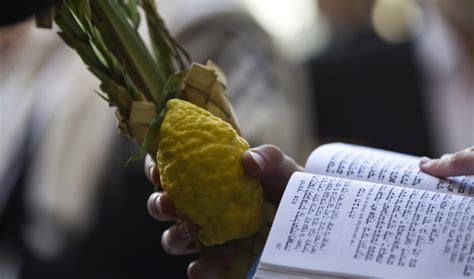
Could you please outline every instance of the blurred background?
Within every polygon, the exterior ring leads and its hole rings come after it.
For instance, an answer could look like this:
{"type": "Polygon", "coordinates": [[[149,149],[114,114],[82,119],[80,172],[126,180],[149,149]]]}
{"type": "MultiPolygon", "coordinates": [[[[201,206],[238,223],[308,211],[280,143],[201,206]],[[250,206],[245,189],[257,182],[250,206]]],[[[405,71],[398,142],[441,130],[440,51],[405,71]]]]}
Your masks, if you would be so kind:
{"type": "Polygon", "coordinates": [[[364,25],[371,25],[382,39],[388,42],[400,42],[408,39],[422,27],[423,16],[420,3],[415,0],[382,0],[332,1],[298,0],[294,1],[282,0],[273,1],[269,0],[258,1],[248,0],[242,0],[243,4],[268,33],[272,35],[279,49],[288,57],[297,61],[303,61],[323,50],[328,45],[330,38],[348,36],[364,25]]]}
{"type": "MultiPolygon", "coordinates": [[[[474,144],[474,0],[163,0],[157,2],[161,14],[178,40],[191,54],[194,60],[204,63],[208,59],[215,61],[227,74],[230,98],[235,107],[244,136],[253,146],[265,143],[275,143],[302,165],[311,150],[326,142],[341,141],[367,145],[422,156],[435,156],[459,150],[474,144]]],[[[34,28],[31,12],[42,7],[37,1],[14,1],[16,8],[1,11],[0,44],[0,242],[0,278],[185,278],[187,264],[197,256],[168,256],[160,247],[160,235],[169,224],[155,222],[148,214],[145,202],[154,189],[144,177],[142,161],[124,169],[123,163],[138,150],[115,131],[113,111],[93,93],[99,86],[73,52],[62,43],[54,32],[34,28]]]]}

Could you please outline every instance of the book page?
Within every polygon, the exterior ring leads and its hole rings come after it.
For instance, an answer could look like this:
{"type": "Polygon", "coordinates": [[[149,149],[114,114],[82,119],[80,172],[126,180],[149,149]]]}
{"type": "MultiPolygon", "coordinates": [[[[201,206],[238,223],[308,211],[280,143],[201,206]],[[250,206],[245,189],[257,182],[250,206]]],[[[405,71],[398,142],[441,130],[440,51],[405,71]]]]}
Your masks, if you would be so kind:
{"type": "Polygon", "coordinates": [[[305,171],[312,173],[346,178],[405,187],[470,196],[474,196],[474,178],[465,176],[450,177],[441,179],[422,172],[420,170],[418,166],[420,158],[413,156],[366,147],[340,143],[332,143],[321,146],[312,152],[307,161],[305,171]]]}
{"type": "Polygon", "coordinates": [[[260,261],[259,270],[280,271],[287,274],[293,272],[301,277],[314,277],[314,274],[365,277],[434,278],[465,278],[474,276],[474,199],[470,197],[399,187],[297,172],[291,178],[282,199],[260,261]]]}

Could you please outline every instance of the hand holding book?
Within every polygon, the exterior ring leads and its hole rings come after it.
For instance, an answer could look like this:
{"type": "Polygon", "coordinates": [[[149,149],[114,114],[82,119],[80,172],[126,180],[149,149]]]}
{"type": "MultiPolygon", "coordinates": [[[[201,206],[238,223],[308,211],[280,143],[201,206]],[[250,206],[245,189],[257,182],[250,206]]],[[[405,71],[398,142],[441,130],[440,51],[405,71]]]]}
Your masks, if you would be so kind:
{"type": "MultiPolygon", "coordinates": [[[[294,173],[283,196],[254,278],[312,278],[321,276],[430,278],[437,275],[446,278],[464,278],[474,276],[473,248],[474,244],[472,237],[474,221],[474,178],[458,174],[471,174],[470,169],[474,163],[470,156],[472,149],[467,149],[456,155],[448,155],[427,165],[432,174],[443,170],[445,175],[454,174],[458,176],[436,178],[419,169],[420,159],[413,156],[359,146],[334,143],[321,146],[312,153],[307,162],[305,172],[294,173]],[[441,168],[430,169],[430,165],[441,168]]],[[[421,166],[426,165],[426,159],[421,161],[421,166]]]]}

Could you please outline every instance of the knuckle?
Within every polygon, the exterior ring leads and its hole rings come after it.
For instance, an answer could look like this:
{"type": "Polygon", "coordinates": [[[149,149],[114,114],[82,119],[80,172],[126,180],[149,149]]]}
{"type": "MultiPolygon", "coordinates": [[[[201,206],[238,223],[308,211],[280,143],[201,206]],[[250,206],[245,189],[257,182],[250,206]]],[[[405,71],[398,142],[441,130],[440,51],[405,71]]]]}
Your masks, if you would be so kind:
{"type": "Polygon", "coordinates": [[[458,167],[463,165],[465,156],[465,153],[463,152],[459,152],[454,154],[449,158],[449,163],[454,167],[458,167]]]}
{"type": "Polygon", "coordinates": [[[180,246],[179,244],[181,244],[181,246],[188,240],[188,237],[182,233],[181,234],[180,227],[182,227],[182,224],[176,224],[169,228],[168,239],[170,244],[174,247],[180,246]]]}
{"type": "Polygon", "coordinates": [[[188,265],[187,272],[187,274],[188,278],[193,279],[211,279],[216,278],[218,277],[213,267],[209,267],[206,263],[207,260],[203,258],[200,259],[192,262],[188,265]]]}
{"type": "Polygon", "coordinates": [[[171,231],[173,227],[171,227],[171,228],[164,231],[162,235],[161,242],[162,247],[165,252],[171,255],[178,255],[180,254],[178,249],[176,249],[175,245],[173,245],[172,237],[172,233],[171,231]]]}
{"type": "Polygon", "coordinates": [[[175,217],[173,213],[174,208],[169,208],[173,205],[170,205],[166,206],[166,202],[168,202],[166,198],[163,193],[164,192],[155,192],[155,193],[151,195],[147,202],[147,208],[149,213],[152,217],[158,221],[170,221],[175,220],[175,217]],[[165,206],[162,205],[165,204],[165,206]],[[165,209],[162,208],[165,207],[165,209]],[[165,212],[163,211],[166,210],[165,212]]]}
{"type": "Polygon", "coordinates": [[[452,158],[453,154],[447,153],[448,154],[443,154],[440,158],[440,160],[450,160],[452,158]]]}
{"type": "Polygon", "coordinates": [[[272,152],[279,153],[283,153],[281,149],[281,148],[278,147],[278,146],[270,144],[265,144],[267,145],[262,145],[270,151],[272,152]]]}
{"type": "Polygon", "coordinates": [[[154,164],[150,156],[148,154],[145,159],[145,165],[144,163],[145,167],[144,169],[145,171],[145,175],[147,175],[147,177],[151,174],[151,170],[154,165],[154,164]]]}
{"type": "Polygon", "coordinates": [[[147,169],[146,171],[148,179],[152,182],[154,182],[153,179],[153,174],[155,167],[154,165],[150,165],[147,169]]]}
{"type": "Polygon", "coordinates": [[[163,232],[161,239],[161,245],[164,251],[169,254],[173,254],[172,251],[172,250],[169,245],[169,229],[163,232]]]}
{"type": "Polygon", "coordinates": [[[284,154],[282,150],[278,147],[274,145],[264,145],[262,146],[266,159],[271,163],[269,164],[274,166],[273,167],[279,166],[279,164],[283,161],[284,157],[284,154]]]}
{"type": "Polygon", "coordinates": [[[159,212],[156,207],[156,200],[159,196],[159,194],[157,193],[153,193],[148,199],[147,203],[147,207],[149,214],[153,216],[154,217],[156,217],[159,212]]]}
{"type": "Polygon", "coordinates": [[[187,274],[188,278],[193,279],[195,279],[199,278],[198,271],[198,262],[196,261],[194,261],[190,263],[187,268],[187,274]]]}

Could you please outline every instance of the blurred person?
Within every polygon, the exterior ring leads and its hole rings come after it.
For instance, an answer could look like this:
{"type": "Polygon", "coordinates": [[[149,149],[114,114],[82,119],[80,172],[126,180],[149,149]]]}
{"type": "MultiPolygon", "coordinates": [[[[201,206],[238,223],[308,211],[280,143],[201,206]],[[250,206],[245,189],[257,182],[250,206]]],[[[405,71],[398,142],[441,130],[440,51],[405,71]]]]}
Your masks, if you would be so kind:
{"type": "MultiPolygon", "coordinates": [[[[1,117],[1,158],[0,172],[2,200],[0,211],[0,277],[43,278],[97,278],[101,277],[128,278],[149,278],[158,268],[163,278],[185,278],[187,264],[196,256],[175,258],[165,254],[160,245],[160,235],[169,224],[157,224],[150,218],[143,204],[152,190],[144,175],[140,164],[136,163],[124,169],[123,163],[138,150],[114,131],[113,112],[107,109],[105,103],[92,93],[99,85],[75,54],[52,31],[35,29],[29,17],[34,5],[19,6],[24,13],[4,23],[9,25],[1,27],[0,79],[1,117]]],[[[297,79],[289,80],[288,72],[297,73],[298,69],[287,63],[273,51],[270,40],[252,19],[241,10],[236,1],[220,1],[218,5],[213,1],[159,1],[158,6],[183,46],[188,49],[195,60],[203,62],[210,58],[223,69],[229,81],[229,92],[245,137],[253,144],[271,142],[283,146],[297,155],[301,126],[293,125],[303,114],[298,102],[304,100],[295,92],[303,92],[297,79]],[[298,109],[298,115],[291,112],[298,109]]]]}
{"type": "Polygon", "coordinates": [[[101,275],[127,277],[133,274],[142,277],[150,273],[157,260],[168,263],[161,268],[168,276],[183,276],[184,259],[175,259],[167,256],[159,247],[159,239],[154,238],[165,228],[165,224],[155,224],[150,221],[145,208],[139,206],[152,190],[143,178],[142,171],[137,165],[124,169],[123,164],[137,149],[116,134],[113,113],[93,92],[98,86],[98,82],[86,69],[75,53],[61,41],[55,32],[36,29],[31,19],[1,28],[0,77],[1,134],[0,165],[1,192],[0,223],[0,278],[97,278],[101,275]]]}
{"type": "Polygon", "coordinates": [[[327,47],[326,51],[312,58],[308,65],[314,92],[318,133],[322,141],[339,140],[368,145],[410,154],[436,156],[454,151],[470,145],[474,142],[474,46],[474,20],[472,13],[474,0],[456,1],[437,1],[420,1],[424,16],[424,23],[417,35],[406,41],[395,43],[384,42],[375,32],[366,13],[365,20],[359,20],[360,24],[350,26],[347,30],[354,32],[344,40],[335,40],[327,47]]]}
{"type": "Polygon", "coordinates": [[[346,0],[318,0],[317,5],[328,26],[330,35],[331,47],[344,41],[349,40],[364,26],[370,24],[370,15],[375,0],[360,0],[356,1],[346,0]]]}

